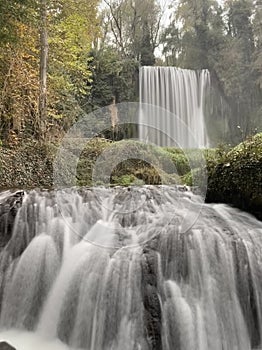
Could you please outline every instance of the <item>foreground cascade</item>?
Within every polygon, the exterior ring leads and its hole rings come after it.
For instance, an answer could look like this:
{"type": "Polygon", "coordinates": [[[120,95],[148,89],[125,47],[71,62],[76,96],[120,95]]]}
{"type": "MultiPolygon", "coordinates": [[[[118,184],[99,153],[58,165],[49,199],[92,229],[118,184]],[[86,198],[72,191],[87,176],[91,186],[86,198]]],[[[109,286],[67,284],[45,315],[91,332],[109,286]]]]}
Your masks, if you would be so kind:
{"type": "Polygon", "coordinates": [[[49,192],[30,191],[24,195],[23,202],[16,215],[12,236],[0,253],[1,287],[0,341],[5,340],[20,350],[44,349],[129,350],[248,350],[261,348],[262,323],[262,223],[245,213],[223,205],[204,205],[200,198],[189,191],[182,191],[178,188],[161,186],[157,187],[145,186],[141,187],[108,189],[103,188],[80,190],[74,189],[49,192]]]}

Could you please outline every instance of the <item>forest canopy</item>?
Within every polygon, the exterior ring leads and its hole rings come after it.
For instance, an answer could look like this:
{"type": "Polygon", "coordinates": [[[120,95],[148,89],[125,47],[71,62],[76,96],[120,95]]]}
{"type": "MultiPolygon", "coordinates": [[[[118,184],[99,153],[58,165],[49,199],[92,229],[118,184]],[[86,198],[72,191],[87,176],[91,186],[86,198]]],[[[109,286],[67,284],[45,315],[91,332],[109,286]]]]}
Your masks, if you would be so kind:
{"type": "Polygon", "coordinates": [[[59,140],[72,124],[83,114],[112,103],[113,99],[117,102],[138,102],[138,74],[140,66],[165,65],[197,70],[206,69],[210,71],[212,83],[207,110],[208,125],[216,141],[221,142],[237,143],[249,135],[261,130],[262,110],[262,7],[258,0],[226,0],[222,2],[215,0],[183,0],[166,2],[153,0],[15,0],[0,0],[0,144],[8,146],[33,138],[41,142],[59,140]]]}

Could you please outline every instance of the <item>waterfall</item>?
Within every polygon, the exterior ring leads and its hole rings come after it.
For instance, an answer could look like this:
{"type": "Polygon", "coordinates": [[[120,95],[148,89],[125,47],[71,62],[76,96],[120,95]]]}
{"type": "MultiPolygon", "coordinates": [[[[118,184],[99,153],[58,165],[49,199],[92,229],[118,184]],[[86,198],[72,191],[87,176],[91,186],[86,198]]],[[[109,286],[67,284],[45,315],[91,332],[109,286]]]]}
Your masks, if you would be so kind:
{"type": "Polygon", "coordinates": [[[48,192],[32,191],[25,193],[22,204],[16,215],[11,238],[0,253],[1,299],[0,324],[0,340],[8,341],[19,350],[47,349],[58,350],[70,349],[107,350],[246,350],[262,348],[262,224],[250,215],[222,204],[203,204],[199,196],[178,187],[156,186],[143,187],[121,188],[71,189],[48,192]],[[189,220],[193,212],[198,214],[186,232],[181,229],[183,221],[189,220]]]}
{"type": "Polygon", "coordinates": [[[183,148],[203,148],[208,147],[208,138],[205,125],[204,110],[206,92],[210,85],[210,75],[208,70],[196,71],[171,67],[141,67],[140,72],[140,102],[147,104],[152,105],[151,109],[144,110],[141,106],[139,126],[140,124],[140,139],[154,143],[160,146],[168,146],[177,145],[183,148]],[[162,108],[161,113],[152,106],[158,106],[162,108]]]}

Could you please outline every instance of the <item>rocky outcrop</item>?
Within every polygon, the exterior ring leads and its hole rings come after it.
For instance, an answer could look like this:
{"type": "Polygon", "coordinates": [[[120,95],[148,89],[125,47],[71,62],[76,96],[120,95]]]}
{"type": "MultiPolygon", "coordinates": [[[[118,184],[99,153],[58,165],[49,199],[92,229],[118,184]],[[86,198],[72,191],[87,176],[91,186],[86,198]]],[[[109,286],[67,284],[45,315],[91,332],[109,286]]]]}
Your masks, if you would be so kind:
{"type": "Polygon", "coordinates": [[[158,283],[158,260],[156,251],[150,247],[144,247],[143,253],[142,268],[142,295],[145,312],[144,317],[146,337],[148,341],[150,350],[162,350],[161,327],[162,320],[161,313],[161,306],[159,298],[158,283]]]}
{"type": "Polygon", "coordinates": [[[5,192],[0,193],[0,249],[4,247],[10,239],[16,214],[18,210],[22,203],[22,200],[24,192],[22,191],[17,191],[13,192],[9,191],[5,191],[5,192]]]}
{"type": "Polygon", "coordinates": [[[262,220],[262,134],[257,134],[252,138],[242,143],[223,155],[219,161],[212,167],[208,169],[209,174],[206,200],[207,202],[226,203],[248,212],[254,215],[259,219],[262,220]]]}

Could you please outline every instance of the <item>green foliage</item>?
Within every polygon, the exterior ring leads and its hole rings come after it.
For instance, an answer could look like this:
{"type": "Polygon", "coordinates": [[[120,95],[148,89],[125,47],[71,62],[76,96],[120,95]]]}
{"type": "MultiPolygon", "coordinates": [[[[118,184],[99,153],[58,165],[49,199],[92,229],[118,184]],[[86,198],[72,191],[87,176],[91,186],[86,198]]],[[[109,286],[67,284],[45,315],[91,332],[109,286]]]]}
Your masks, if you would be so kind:
{"type": "Polygon", "coordinates": [[[166,148],[166,150],[170,156],[170,158],[175,166],[179,175],[184,175],[190,171],[190,166],[189,161],[187,157],[183,151],[179,149],[171,148],[166,148]]]}
{"type": "Polygon", "coordinates": [[[88,55],[90,51],[92,41],[97,31],[95,19],[96,17],[95,6],[97,1],[88,2],[81,0],[76,1],[63,1],[62,8],[62,12],[60,15],[50,17],[49,39],[50,55],[51,60],[50,67],[50,75],[57,78],[59,83],[59,80],[64,79],[64,83],[65,89],[74,94],[82,94],[86,93],[86,83],[90,78],[91,73],[88,68],[88,55]]]}
{"type": "Polygon", "coordinates": [[[229,130],[231,134],[235,135],[235,141],[240,141],[236,128],[239,125],[244,132],[245,138],[254,127],[259,125],[254,125],[253,121],[257,122],[255,115],[261,103],[259,100],[259,91],[256,84],[256,75],[254,71],[254,65],[253,56],[255,51],[254,36],[252,25],[253,6],[250,1],[234,1],[227,4],[228,10],[227,20],[228,32],[222,49],[219,56],[219,60],[216,64],[215,68],[230,106],[231,112],[229,116],[229,130]]]}
{"type": "Polygon", "coordinates": [[[78,185],[89,185],[93,184],[93,174],[97,184],[116,185],[160,184],[172,184],[181,183],[180,178],[173,163],[169,153],[162,149],[151,145],[146,145],[136,141],[121,141],[113,143],[103,139],[95,139],[94,141],[88,142],[80,158],[77,169],[78,185]],[[99,173],[94,173],[95,169],[94,166],[99,156],[99,173]],[[110,174],[110,183],[107,183],[108,179],[106,174],[110,174]],[[112,165],[117,161],[116,167],[112,169],[112,165]],[[120,154],[123,161],[119,162],[120,154]]]}
{"type": "Polygon", "coordinates": [[[115,185],[124,186],[137,185],[143,185],[144,183],[143,181],[138,179],[132,174],[131,175],[127,174],[128,175],[117,176],[113,176],[112,178],[113,182],[115,185]]]}
{"type": "Polygon", "coordinates": [[[107,6],[104,24],[105,31],[105,37],[109,40],[111,45],[118,51],[123,58],[129,58],[133,59],[138,63],[151,65],[155,63],[154,51],[158,44],[158,33],[160,28],[161,12],[159,2],[155,0],[146,0],[142,1],[138,0],[105,0],[107,6]],[[111,31],[107,31],[110,26],[111,31]]]}
{"type": "Polygon", "coordinates": [[[53,144],[40,144],[31,140],[27,143],[22,145],[18,148],[13,148],[13,149],[2,147],[0,154],[0,189],[21,188],[25,189],[30,188],[42,188],[47,189],[52,187],[53,177],[53,170],[52,165],[57,149],[57,145],[53,144]]]}
{"type": "Polygon", "coordinates": [[[209,69],[211,74],[212,88],[209,96],[210,104],[206,106],[206,112],[209,130],[212,139],[219,142],[223,140],[235,144],[243,140],[238,131],[237,126],[240,126],[243,131],[244,138],[253,133],[255,129],[262,130],[262,99],[261,78],[262,74],[261,57],[261,23],[262,13],[261,6],[249,0],[235,0],[224,2],[223,8],[218,0],[180,0],[173,11],[173,20],[162,36],[162,42],[164,46],[163,52],[166,58],[166,63],[192,69],[209,69]]]}
{"type": "MultiPolygon", "coordinates": [[[[90,65],[92,58],[90,55],[91,46],[94,39],[98,33],[97,26],[97,0],[87,1],[82,0],[72,1],[63,1],[56,4],[52,11],[52,15],[55,12],[58,5],[61,11],[52,16],[50,12],[49,27],[49,87],[50,85],[49,97],[50,101],[49,106],[49,112],[55,120],[59,118],[67,117],[71,123],[78,118],[81,113],[79,103],[90,94],[90,86],[92,75],[90,65]]],[[[66,121],[65,126],[69,123],[66,121]]]]}
{"type": "Polygon", "coordinates": [[[142,66],[150,66],[154,65],[155,61],[154,50],[154,48],[151,42],[151,38],[150,29],[147,21],[146,20],[143,24],[143,33],[141,41],[141,46],[140,53],[141,57],[140,61],[142,66]]]}
{"type": "Polygon", "coordinates": [[[138,78],[138,66],[136,61],[132,59],[121,59],[118,52],[112,48],[108,47],[103,50],[92,50],[90,54],[93,58],[91,63],[92,77],[92,81],[89,85],[90,87],[90,94],[87,99],[86,107],[87,111],[106,106],[112,103],[113,98],[115,98],[117,103],[125,101],[136,101],[138,97],[137,95],[136,82],[138,78]]]}
{"type": "MultiPolygon", "coordinates": [[[[106,0],[107,6],[98,18],[98,0],[46,0],[47,5],[49,46],[48,75],[48,116],[46,122],[46,136],[50,139],[59,139],[75,120],[83,116],[83,111],[88,112],[110,104],[114,96],[117,102],[138,101],[138,73],[140,65],[153,65],[155,61],[155,50],[158,45],[161,14],[159,2],[155,0],[106,0]]],[[[211,102],[206,108],[208,123],[212,136],[218,141],[226,141],[235,144],[262,128],[262,47],[261,30],[262,10],[260,5],[250,0],[227,0],[222,7],[217,0],[180,0],[171,4],[173,22],[162,34],[163,51],[166,61],[160,63],[194,69],[209,68],[211,75],[213,88],[209,95],[211,102]]],[[[39,23],[40,19],[39,0],[0,0],[0,133],[3,143],[12,145],[30,137],[35,138],[39,127],[39,23]]],[[[179,173],[185,174],[188,169],[188,162],[180,153],[173,153],[173,162],[177,165],[179,173]]],[[[91,120],[92,126],[97,121],[91,120]]]]}
{"type": "Polygon", "coordinates": [[[243,142],[228,152],[223,152],[219,160],[216,164],[209,168],[209,177],[207,199],[210,201],[224,202],[233,204],[245,210],[250,210],[259,217],[261,218],[262,208],[262,190],[261,186],[262,180],[262,135],[261,133],[243,142]]]}
{"type": "Polygon", "coordinates": [[[103,139],[97,139],[95,138],[86,143],[84,150],[82,152],[77,165],[77,181],[78,185],[83,186],[83,185],[88,186],[94,185],[93,184],[92,176],[93,174],[93,170],[95,163],[97,159],[103,152],[106,148],[110,146],[110,141],[103,139]]]}
{"type": "Polygon", "coordinates": [[[35,15],[34,8],[34,0],[11,0],[13,1],[5,0],[0,0],[0,42],[1,46],[4,45],[19,43],[19,39],[17,30],[17,26],[21,23],[28,23],[32,21],[31,16],[35,15]]]}
{"type": "Polygon", "coordinates": [[[182,177],[183,184],[184,184],[191,187],[195,185],[201,186],[201,185],[198,180],[201,179],[201,176],[200,176],[202,173],[200,168],[196,168],[198,169],[193,169],[191,170],[182,177]],[[196,179],[197,177],[197,181],[196,179]]]}
{"type": "MultiPolygon", "coordinates": [[[[208,175],[208,181],[207,200],[211,202],[226,202],[251,212],[261,218],[262,208],[262,134],[258,134],[231,149],[226,145],[221,145],[216,149],[202,150],[188,150],[185,155],[182,149],[170,148],[161,148],[132,141],[113,142],[103,139],[95,138],[87,142],[78,162],[77,169],[77,185],[85,186],[102,185],[114,186],[119,185],[124,186],[150,184],[185,184],[191,186],[197,186],[201,189],[205,189],[205,171],[208,175]],[[100,160],[99,173],[95,175],[94,170],[98,159],[100,160]],[[109,183],[104,176],[107,171],[110,175],[109,183]],[[206,163],[202,162],[203,153],[206,163]],[[111,166],[116,159],[116,166],[111,166]],[[119,161],[119,154],[123,160],[119,161]]],[[[52,187],[53,175],[52,164],[59,145],[51,143],[40,144],[32,141],[11,149],[1,147],[0,158],[0,188],[28,188],[35,187],[48,188],[52,187]]],[[[79,148],[77,139],[70,144],[70,148],[72,155],[79,148]]],[[[70,156],[65,159],[65,165],[70,163],[70,156]]]]}
{"type": "Polygon", "coordinates": [[[173,20],[170,25],[165,31],[162,37],[162,42],[164,46],[164,53],[168,60],[181,67],[193,69],[200,69],[209,68],[210,64],[209,62],[210,58],[214,56],[214,50],[219,50],[223,28],[221,17],[221,9],[216,1],[212,0],[199,0],[195,1],[185,0],[180,0],[178,6],[174,12],[173,20]],[[179,28],[176,23],[180,22],[179,28]]]}
{"type": "MultiPolygon", "coordinates": [[[[91,81],[90,58],[89,54],[93,40],[98,35],[97,20],[97,10],[98,0],[91,0],[87,2],[83,0],[72,1],[58,0],[60,1],[46,0],[47,8],[47,27],[49,46],[47,93],[48,118],[44,121],[46,130],[48,135],[41,135],[50,138],[62,137],[63,133],[80,115],[79,99],[89,94],[90,88],[87,82],[91,81]]],[[[0,134],[7,145],[14,132],[18,141],[30,137],[36,137],[40,124],[38,107],[40,90],[40,79],[39,75],[40,57],[39,33],[40,21],[40,1],[36,0],[6,1],[0,0],[0,50],[0,134]]]]}

